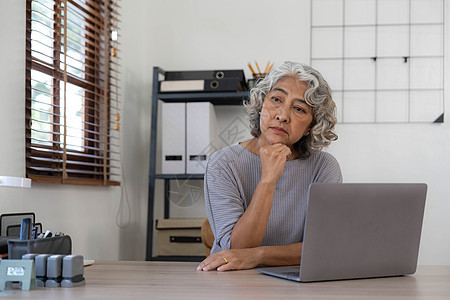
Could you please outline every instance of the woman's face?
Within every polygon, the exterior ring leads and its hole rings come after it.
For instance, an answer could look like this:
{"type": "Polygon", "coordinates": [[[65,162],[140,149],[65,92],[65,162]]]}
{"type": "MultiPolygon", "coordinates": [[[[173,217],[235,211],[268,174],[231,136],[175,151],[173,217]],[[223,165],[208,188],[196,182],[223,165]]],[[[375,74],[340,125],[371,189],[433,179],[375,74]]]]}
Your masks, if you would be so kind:
{"type": "Polygon", "coordinates": [[[306,83],[301,81],[294,77],[289,76],[281,79],[277,82],[269,92],[264,99],[260,115],[260,127],[261,131],[260,140],[266,144],[282,143],[291,148],[299,140],[304,136],[308,134],[312,120],[313,120],[312,109],[305,101],[304,94],[308,87],[306,83]]]}

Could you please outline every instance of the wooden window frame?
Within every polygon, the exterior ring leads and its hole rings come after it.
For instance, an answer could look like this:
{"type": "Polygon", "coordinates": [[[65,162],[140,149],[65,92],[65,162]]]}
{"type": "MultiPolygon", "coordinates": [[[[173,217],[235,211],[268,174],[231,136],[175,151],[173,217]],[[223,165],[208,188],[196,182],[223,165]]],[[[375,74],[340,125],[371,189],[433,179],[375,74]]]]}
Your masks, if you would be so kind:
{"type": "Polygon", "coordinates": [[[97,185],[120,185],[120,144],[119,123],[120,119],[118,93],[118,71],[117,42],[111,40],[111,32],[118,29],[118,9],[117,0],[53,0],[53,62],[51,66],[33,55],[32,39],[32,18],[32,3],[40,0],[26,0],[26,113],[26,176],[37,182],[97,185]],[[52,137],[45,141],[39,141],[32,137],[33,127],[33,104],[37,99],[33,99],[32,70],[52,77],[52,84],[50,88],[51,107],[46,114],[50,121],[51,132],[45,132],[52,137]],[[67,19],[69,6],[75,15],[78,10],[83,12],[83,22],[80,30],[83,41],[83,79],[67,71],[69,53],[67,40],[70,34],[67,19]],[[67,142],[67,114],[65,110],[72,104],[65,100],[68,92],[67,84],[78,87],[82,92],[81,98],[82,128],[78,129],[82,135],[82,150],[69,149],[67,142]],[[64,69],[60,68],[63,63],[64,69]]]}

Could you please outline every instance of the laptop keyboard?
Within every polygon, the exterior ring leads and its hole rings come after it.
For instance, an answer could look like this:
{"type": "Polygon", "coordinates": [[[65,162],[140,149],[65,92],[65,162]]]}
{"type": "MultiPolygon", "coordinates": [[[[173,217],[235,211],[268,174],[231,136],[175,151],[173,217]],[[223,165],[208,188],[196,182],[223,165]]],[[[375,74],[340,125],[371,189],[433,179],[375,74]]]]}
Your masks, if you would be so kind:
{"type": "Polygon", "coordinates": [[[299,277],[299,272],[297,271],[285,271],[280,273],[283,275],[293,277],[299,277]]]}

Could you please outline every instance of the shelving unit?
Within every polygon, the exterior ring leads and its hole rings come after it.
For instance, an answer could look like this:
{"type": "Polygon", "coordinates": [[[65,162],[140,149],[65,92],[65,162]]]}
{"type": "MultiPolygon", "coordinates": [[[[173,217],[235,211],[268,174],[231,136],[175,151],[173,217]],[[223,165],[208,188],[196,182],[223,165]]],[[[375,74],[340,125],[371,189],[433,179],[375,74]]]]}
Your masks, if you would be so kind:
{"type": "Polygon", "coordinates": [[[157,135],[158,107],[159,100],[166,102],[199,102],[208,101],[215,105],[241,105],[244,98],[248,98],[250,92],[206,92],[170,93],[159,93],[159,81],[160,75],[165,76],[166,72],[162,69],[154,66],[153,73],[152,102],[150,141],[149,189],[148,192],[148,216],[147,233],[146,260],[183,261],[199,261],[204,257],[180,256],[165,256],[159,257],[153,255],[153,230],[155,226],[154,210],[155,198],[155,186],[156,180],[164,180],[164,218],[170,218],[170,201],[168,192],[170,189],[170,180],[181,179],[181,180],[192,179],[203,180],[203,174],[162,174],[156,173],[156,163],[157,135]]]}

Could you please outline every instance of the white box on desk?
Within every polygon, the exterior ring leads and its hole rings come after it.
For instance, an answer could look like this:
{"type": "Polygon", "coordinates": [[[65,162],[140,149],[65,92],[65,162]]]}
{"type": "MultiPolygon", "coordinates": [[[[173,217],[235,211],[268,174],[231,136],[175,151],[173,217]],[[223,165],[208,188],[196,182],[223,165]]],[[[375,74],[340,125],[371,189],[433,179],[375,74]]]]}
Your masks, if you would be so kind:
{"type": "Polygon", "coordinates": [[[162,119],[162,174],[182,174],[186,173],[186,103],[167,103],[163,102],[161,111],[162,119]]]}
{"type": "Polygon", "coordinates": [[[189,174],[202,174],[205,172],[207,159],[216,150],[214,141],[217,135],[216,128],[216,118],[213,104],[206,102],[195,102],[193,103],[187,103],[186,112],[187,119],[186,122],[186,172],[189,174]]]}

